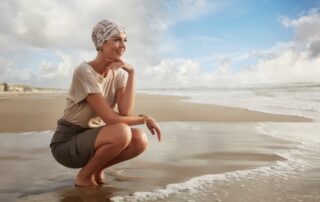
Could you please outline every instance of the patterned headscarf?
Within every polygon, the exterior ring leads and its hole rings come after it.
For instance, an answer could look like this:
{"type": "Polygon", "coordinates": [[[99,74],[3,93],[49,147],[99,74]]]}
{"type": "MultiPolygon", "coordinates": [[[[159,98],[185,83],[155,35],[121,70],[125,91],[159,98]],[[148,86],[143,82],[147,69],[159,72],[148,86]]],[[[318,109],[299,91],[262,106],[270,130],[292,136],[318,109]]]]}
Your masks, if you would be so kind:
{"type": "Polygon", "coordinates": [[[106,40],[107,40],[114,35],[123,32],[125,33],[125,31],[124,27],[116,23],[107,20],[103,20],[97,23],[97,25],[93,28],[92,33],[92,39],[95,45],[97,51],[98,50],[99,50],[106,40]]]}

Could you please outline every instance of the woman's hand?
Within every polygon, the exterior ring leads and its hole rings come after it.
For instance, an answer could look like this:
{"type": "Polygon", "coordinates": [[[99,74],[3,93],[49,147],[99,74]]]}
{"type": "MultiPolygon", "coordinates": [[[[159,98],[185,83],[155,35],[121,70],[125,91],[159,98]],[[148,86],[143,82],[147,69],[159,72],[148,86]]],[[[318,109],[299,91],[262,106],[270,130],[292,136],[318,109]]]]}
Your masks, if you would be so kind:
{"type": "Polygon", "coordinates": [[[155,135],[156,132],[158,140],[160,143],[161,139],[161,133],[160,128],[156,121],[151,117],[150,116],[146,116],[146,124],[148,128],[153,135],[155,135]]]}
{"type": "Polygon", "coordinates": [[[107,68],[113,70],[115,70],[121,68],[125,70],[125,71],[129,73],[129,74],[134,72],[134,68],[130,65],[126,63],[121,59],[120,58],[117,60],[105,59],[110,63],[107,68]]]}

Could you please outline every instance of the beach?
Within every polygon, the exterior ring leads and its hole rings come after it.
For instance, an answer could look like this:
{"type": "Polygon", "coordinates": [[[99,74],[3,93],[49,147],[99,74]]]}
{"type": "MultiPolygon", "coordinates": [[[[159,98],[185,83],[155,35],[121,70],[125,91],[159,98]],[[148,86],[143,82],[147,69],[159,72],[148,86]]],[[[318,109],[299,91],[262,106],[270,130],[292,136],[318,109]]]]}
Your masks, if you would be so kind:
{"type": "Polygon", "coordinates": [[[63,113],[66,93],[40,93],[36,94],[11,94],[0,95],[0,153],[1,168],[0,197],[1,201],[151,201],[297,201],[320,201],[320,180],[319,137],[317,133],[320,127],[318,122],[307,116],[288,115],[260,112],[246,108],[226,106],[185,101],[189,97],[183,96],[153,95],[142,93],[137,94],[135,114],[149,114],[159,121],[163,134],[163,140],[160,144],[143,125],[137,126],[145,131],[149,138],[149,146],[146,152],[137,158],[114,166],[106,170],[107,182],[105,186],[94,189],[74,188],[73,181],[78,170],[66,168],[58,164],[52,157],[48,146],[57,121],[63,113]]]}

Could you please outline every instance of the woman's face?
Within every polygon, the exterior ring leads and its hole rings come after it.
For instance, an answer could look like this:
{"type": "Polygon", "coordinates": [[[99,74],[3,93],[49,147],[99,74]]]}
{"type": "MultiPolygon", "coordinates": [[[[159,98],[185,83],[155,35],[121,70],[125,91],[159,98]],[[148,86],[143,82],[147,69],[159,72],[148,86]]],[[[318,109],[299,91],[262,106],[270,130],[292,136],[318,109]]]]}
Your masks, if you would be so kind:
{"type": "Polygon", "coordinates": [[[103,47],[102,45],[103,55],[107,58],[112,60],[116,60],[120,58],[121,58],[124,53],[126,49],[126,43],[127,41],[126,34],[121,32],[121,33],[114,35],[104,43],[103,47]]]}

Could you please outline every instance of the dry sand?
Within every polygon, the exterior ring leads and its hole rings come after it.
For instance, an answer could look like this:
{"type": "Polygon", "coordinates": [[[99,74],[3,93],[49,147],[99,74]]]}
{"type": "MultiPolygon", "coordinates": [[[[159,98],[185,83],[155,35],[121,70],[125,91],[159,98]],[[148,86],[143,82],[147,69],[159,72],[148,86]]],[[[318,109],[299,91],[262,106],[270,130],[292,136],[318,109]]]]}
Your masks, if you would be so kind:
{"type": "MultiPolygon", "coordinates": [[[[298,122],[311,121],[310,119],[296,116],[278,115],[253,111],[239,108],[218,106],[217,105],[197,104],[181,101],[184,97],[137,94],[135,114],[149,114],[159,121],[204,121],[227,122],[298,122]]],[[[18,132],[33,131],[54,130],[56,125],[56,121],[62,116],[65,104],[65,94],[45,93],[39,93],[37,94],[8,94],[0,95],[0,132],[18,132]]]]}

